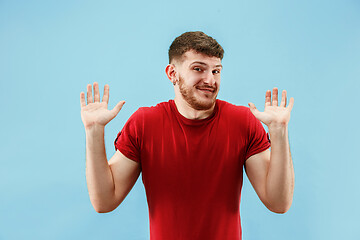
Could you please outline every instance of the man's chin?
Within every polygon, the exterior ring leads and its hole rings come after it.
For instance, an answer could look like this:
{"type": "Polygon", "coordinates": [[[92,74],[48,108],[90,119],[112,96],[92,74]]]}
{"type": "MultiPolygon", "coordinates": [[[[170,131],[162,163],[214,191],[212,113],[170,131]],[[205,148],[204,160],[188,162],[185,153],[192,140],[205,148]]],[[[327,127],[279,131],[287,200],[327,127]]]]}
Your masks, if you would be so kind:
{"type": "Polygon", "coordinates": [[[214,107],[214,106],[216,102],[216,98],[212,99],[214,100],[204,101],[195,101],[190,103],[191,106],[196,110],[200,110],[202,111],[209,110],[214,107]]]}
{"type": "Polygon", "coordinates": [[[216,102],[217,92],[218,91],[214,92],[207,91],[204,93],[205,91],[199,91],[201,90],[191,92],[186,90],[185,88],[181,88],[181,85],[180,87],[180,92],[182,96],[182,97],[192,108],[196,110],[201,111],[211,110],[214,106],[216,102]]]}

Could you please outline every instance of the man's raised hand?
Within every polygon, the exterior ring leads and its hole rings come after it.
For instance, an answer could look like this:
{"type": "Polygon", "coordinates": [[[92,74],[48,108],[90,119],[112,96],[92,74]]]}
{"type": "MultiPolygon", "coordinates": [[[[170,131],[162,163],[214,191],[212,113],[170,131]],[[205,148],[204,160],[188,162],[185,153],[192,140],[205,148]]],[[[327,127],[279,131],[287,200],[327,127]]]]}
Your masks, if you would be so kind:
{"type": "Polygon", "coordinates": [[[90,84],[87,85],[87,105],[85,99],[85,93],[81,91],[80,96],[81,116],[85,129],[89,129],[97,125],[103,127],[114,118],[118,114],[122,107],[125,103],[125,101],[120,101],[112,110],[108,110],[109,92],[109,86],[106,84],[104,87],[104,92],[102,101],[100,103],[100,98],[99,87],[96,81],[93,85],[94,93],[94,97],[92,94],[92,85],[90,84]]]}
{"type": "Polygon", "coordinates": [[[269,89],[266,93],[265,100],[265,107],[264,112],[260,112],[253,103],[249,103],[250,109],[254,116],[266,125],[270,128],[277,128],[282,127],[287,125],[290,119],[290,114],[294,104],[294,99],[291,97],[288,106],[286,106],[287,102],[287,96],[286,90],[282,90],[282,96],[280,106],[278,106],[278,89],[273,87],[273,95],[271,100],[271,92],[269,89]]]}

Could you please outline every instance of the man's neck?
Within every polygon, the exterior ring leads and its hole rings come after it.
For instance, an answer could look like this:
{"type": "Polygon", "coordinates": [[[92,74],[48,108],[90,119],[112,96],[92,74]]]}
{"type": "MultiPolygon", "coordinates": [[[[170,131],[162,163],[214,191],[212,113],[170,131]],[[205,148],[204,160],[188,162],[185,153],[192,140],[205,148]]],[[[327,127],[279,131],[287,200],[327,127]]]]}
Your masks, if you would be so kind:
{"type": "Polygon", "coordinates": [[[177,109],[181,115],[188,119],[204,119],[210,116],[214,112],[215,104],[209,109],[207,110],[197,110],[191,107],[185,100],[181,99],[179,99],[175,97],[174,101],[177,108],[177,109]]]}

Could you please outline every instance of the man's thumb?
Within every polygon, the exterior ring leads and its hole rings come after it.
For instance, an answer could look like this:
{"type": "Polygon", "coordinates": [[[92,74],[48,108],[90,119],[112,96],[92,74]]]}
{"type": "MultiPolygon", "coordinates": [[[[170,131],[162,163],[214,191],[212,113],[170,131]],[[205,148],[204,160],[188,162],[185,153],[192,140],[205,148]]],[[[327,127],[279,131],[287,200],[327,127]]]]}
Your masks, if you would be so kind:
{"type": "Polygon", "coordinates": [[[117,115],[122,108],[125,103],[125,101],[121,101],[111,110],[117,115]]]}
{"type": "Polygon", "coordinates": [[[258,113],[258,111],[254,104],[250,102],[251,103],[248,103],[250,110],[254,116],[258,113]]]}

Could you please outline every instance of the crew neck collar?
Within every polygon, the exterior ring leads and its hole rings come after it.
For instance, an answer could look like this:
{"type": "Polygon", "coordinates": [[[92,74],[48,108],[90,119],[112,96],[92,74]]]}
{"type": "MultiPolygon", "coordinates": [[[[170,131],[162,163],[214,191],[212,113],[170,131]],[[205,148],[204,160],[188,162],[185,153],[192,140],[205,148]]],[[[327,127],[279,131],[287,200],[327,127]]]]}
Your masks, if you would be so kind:
{"type": "Polygon", "coordinates": [[[218,106],[219,102],[217,99],[215,105],[214,110],[211,115],[206,118],[202,119],[190,119],[185,117],[179,112],[177,108],[174,100],[169,100],[169,102],[171,106],[172,109],[180,120],[184,123],[188,125],[192,125],[195,126],[205,124],[210,121],[213,120],[218,113],[218,106]]]}

